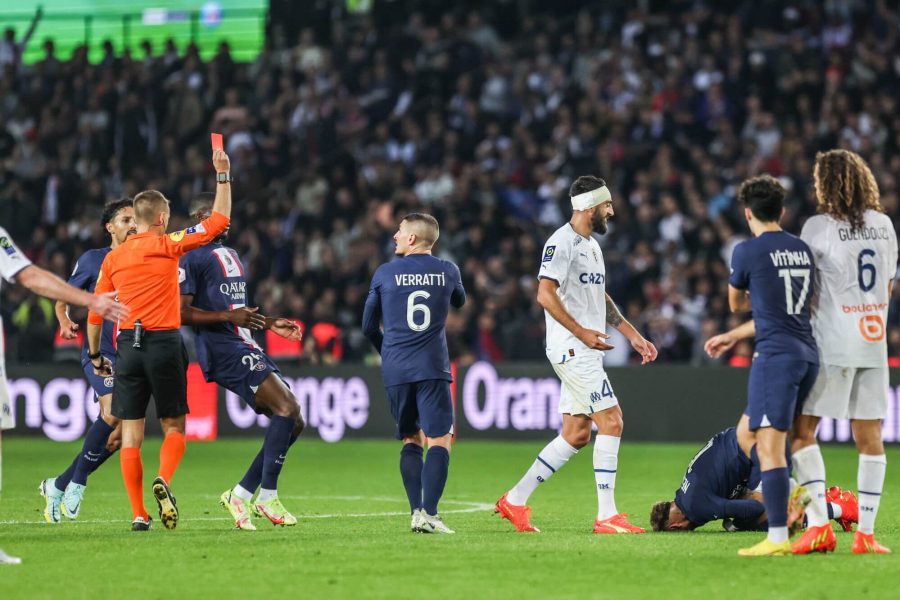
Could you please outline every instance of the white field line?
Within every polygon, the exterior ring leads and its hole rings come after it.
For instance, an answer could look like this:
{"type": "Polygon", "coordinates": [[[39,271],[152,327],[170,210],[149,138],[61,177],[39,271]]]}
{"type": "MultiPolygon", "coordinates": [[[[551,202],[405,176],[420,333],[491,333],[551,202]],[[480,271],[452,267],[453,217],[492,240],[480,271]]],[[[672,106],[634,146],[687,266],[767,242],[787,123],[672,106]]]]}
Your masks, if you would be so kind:
{"type": "MultiPolygon", "coordinates": [[[[383,511],[381,512],[348,513],[308,514],[296,514],[297,519],[366,518],[400,516],[409,517],[409,511],[383,511]]],[[[368,501],[383,502],[405,502],[406,499],[383,497],[349,496],[301,496],[288,495],[279,497],[283,499],[306,500],[368,501]]],[[[482,512],[493,509],[493,504],[465,501],[442,499],[441,504],[462,505],[466,508],[442,510],[440,514],[452,514],[482,512]]],[[[44,520],[0,520],[0,525],[47,525],[44,520]]],[[[219,517],[209,516],[187,517],[187,521],[232,521],[229,515],[223,515],[219,517]]],[[[94,524],[124,523],[124,519],[80,519],[75,522],[94,524]]],[[[205,497],[218,499],[218,496],[206,496],[205,497]]]]}

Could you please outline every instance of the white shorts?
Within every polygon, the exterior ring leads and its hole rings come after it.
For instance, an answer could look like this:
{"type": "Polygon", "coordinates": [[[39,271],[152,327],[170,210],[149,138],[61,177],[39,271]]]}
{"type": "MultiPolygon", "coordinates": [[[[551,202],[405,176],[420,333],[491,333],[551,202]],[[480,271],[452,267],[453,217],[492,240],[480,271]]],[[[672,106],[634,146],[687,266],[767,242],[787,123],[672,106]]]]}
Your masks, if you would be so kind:
{"type": "Polygon", "coordinates": [[[887,414],[888,402],[889,372],[886,367],[868,368],[842,367],[822,363],[817,378],[809,395],[803,404],[802,414],[806,415],[839,419],[850,419],[873,420],[884,419],[887,414]]]}
{"type": "Polygon", "coordinates": [[[563,414],[588,415],[616,406],[618,401],[603,368],[602,353],[587,353],[571,357],[548,354],[548,358],[562,384],[558,411],[563,414]]]}

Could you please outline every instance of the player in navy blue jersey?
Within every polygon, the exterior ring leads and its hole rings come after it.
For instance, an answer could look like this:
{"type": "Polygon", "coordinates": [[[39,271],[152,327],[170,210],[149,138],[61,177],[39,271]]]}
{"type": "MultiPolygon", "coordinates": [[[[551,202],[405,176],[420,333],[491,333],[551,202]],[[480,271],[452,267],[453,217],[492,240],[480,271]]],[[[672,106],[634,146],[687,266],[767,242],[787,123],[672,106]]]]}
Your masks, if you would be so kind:
{"type": "Polygon", "coordinates": [[[400,469],[410,506],[413,531],[427,533],[454,533],[443,522],[438,513],[438,504],[447,481],[453,422],[453,410],[450,392],[451,374],[445,327],[450,305],[456,308],[463,306],[466,297],[458,267],[451,262],[432,256],[431,251],[439,236],[438,222],[431,215],[412,213],[403,218],[394,237],[396,245],[395,253],[403,258],[381,265],[374,274],[366,302],[362,324],[364,332],[381,354],[383,380],[397,429],[396,436],[402,443],[400,469]],[[427,459],[422,448],[427,443],[427,459]]]}
{"type": "Polygon", "coordinates": [[[757,343],[749,378],[747,410],[749,430],[755,434],[765,495],[764,500],[769,521],[768,538],[756,545],[738,552],[744,556],[781,555],[791,553],[787,524],[789,478],[784,449],[788,432],[791,428],[800,403],[806,398],[818,373],[818,353],[810,322],[810,301],[815,291],[813,254],[805,242],[781,229],[779,222],[783,214],[784,188],[771,176],[764,175],[747,180],[741,186],[739,195],[753,238],[737,245],[732,254],[728,296],[732,312],[752,311],[757,343]]]}
{"type": "MultiPolygon", "coordinates": [[[[282,378],[277,367],[253,339],[251,330],[269,329],[287,339],[300,340],[300,328],[290,320],[264,316],[248,306],[247,287],[244,268],[236,251],[223,245],[228,233],[228,229],[214,242],[191,251],[180,259],[181,313],[183,324],[194,326],[197,355],[207,381],[213,381],[237,394],[258,413],[268,415],[271,420],[263,445],[241,481],[221,495],[220,502],[234,518],[236,528],[255,531],[250,515],[267,518],[273,525],[292,526],[298,521],[283,505],[277,496],[277,481],[288,451],[305,426],[296,399],[282,378]]],[[[203,193],[192,201],[190,212],[199,223],[211,214],[215,194],[203,193]]]]}
{"type": "MultiPolygon", "coordinates": [[[[100,415],[88,430],[81,450],[67,469],[56,477],[43,480],[40,485],[40,491],[45,500],[44,518],[49,523],[59,523],[61,514],[74,520],[79,513],[87,482],[87,476],[105,462],[118,448],[121,442],[119,420],[111,414],[113,376],[100,376],[94,373],[89,356],[88,344],[86,339],[81,354],[82,368],[100,406],[100,415]]],[[[114,248],[125,241],[128,236],[136,232],[131,198],[123,198],[105,205],[100,223],[111,237],[110,247],[88,250],[77,261],[68,283],[74,287],[93,293],[103,259],[114,248]]],[[[65,339],[75,339],[80,326],[69,317],[67,303],[57,301],[56,306],[56,315],[60,325],[60,335],[65,339]]],[[[111,321],[103,321],[100,353],[114,364],[115,360],[114,329],[115,325],[111,321]]]]}
{"type": "MultiPolygon", "coordinates": [[[[766,530],[767,524],[758,460],[753,452],[749,455],[740,448],[735,428],[731,427],[715,435],[698,451],[690,462],[673,500],[658,502],[651,508],[650,525],[656,531],[680,531],[696,529],[711,521],[722,519],[724,528],[729,531],[766,530]]],[[[850,524],[856,521],[856,498],[851,494],[843,496],[828,504],[829,517],[850,524]]],[[[802,501],[791,504],[788,521],[792,529],[802,527],[804,514],[802,501]]]]}

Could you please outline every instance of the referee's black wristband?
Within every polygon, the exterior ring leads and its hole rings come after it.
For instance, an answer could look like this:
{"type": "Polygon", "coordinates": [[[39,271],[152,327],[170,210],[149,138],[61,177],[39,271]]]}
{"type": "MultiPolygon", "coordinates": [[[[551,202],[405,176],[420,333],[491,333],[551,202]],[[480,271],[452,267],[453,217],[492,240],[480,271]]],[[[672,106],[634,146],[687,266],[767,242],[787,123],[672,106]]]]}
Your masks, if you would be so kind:
{"type": "Polygon", "coordinates": [[[96,354],[93,354],[89,353],[88,358],[89,356],[89,360],[93,361],[94,360],[101,357],[101,352],[98,351],[96,354]]]}

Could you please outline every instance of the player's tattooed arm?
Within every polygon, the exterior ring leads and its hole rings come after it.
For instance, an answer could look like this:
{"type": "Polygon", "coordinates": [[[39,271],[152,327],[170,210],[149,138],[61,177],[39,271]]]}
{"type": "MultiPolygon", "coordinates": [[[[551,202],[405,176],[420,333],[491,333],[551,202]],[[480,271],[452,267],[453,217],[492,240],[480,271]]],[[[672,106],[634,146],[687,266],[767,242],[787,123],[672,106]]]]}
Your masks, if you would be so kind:
{"type": "Polygon", "coordinates": [[[617,328],[624,320],[624,318],[616,304],[608,294],[606,294],[606,323],[617,328]]]}

